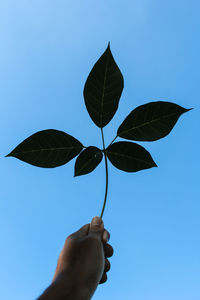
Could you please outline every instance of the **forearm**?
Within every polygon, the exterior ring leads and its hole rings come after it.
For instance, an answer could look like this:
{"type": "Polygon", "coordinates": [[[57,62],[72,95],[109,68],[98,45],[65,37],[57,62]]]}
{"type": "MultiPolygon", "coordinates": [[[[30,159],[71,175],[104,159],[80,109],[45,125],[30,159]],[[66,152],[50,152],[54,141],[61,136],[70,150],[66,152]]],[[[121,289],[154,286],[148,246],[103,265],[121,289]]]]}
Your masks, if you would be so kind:
{"type": "Polygon", "coordinates": [[[37,300],[90,300],[95,290],[88,287],[84,287],[86,286],[77,282],[77,277],[74,281],[74,278],[70,278],[70,276],[63,274],[58,277],[44,292],[37,300]]]}

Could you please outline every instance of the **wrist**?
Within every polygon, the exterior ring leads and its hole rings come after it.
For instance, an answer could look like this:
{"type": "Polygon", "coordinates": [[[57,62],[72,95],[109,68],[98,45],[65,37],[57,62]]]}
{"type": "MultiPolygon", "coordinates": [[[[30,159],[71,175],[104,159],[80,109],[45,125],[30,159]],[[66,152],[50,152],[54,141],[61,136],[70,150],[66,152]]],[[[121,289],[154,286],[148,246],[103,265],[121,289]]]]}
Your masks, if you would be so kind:
{"type": "Polygon", "coordinates": [[[73,299],[80,300],[90,300],[96,289],[96,286],[95,286],[89,282],[85,283],[79,276],[79,274],[75,276],[71,276],[74,274],[68,274],[70,273],[64,271],[58,275],[52,283],[45,291],[42,295],[38,300],[75,300],[73,299]]]}
{"type": "Polygon", "coordinates": [[[64,290],[65,290],[67,296],[68,296],[67,300],[73,298],[71,299],[83,300],[87,299],[87,300],[91,299],[93,293],[92,290],[93,290],[91,284],[85,282],[80,275],[81,274],[74,274],[70,272],[66,271],[63,271],[62,273],[57,276],[55,280],[52,284],[64,290]]]}

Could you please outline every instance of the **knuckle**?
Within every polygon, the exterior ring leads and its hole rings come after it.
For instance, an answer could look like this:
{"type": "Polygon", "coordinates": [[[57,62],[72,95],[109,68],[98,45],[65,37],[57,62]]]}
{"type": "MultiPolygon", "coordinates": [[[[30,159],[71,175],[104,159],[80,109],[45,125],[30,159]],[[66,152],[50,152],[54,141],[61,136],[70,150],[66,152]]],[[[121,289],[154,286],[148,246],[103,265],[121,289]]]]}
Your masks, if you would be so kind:
{"type": "Polygon", "coordinates": [[[111,266],[111,265],[108,259],[106,259],[105,262],[105,272],[108,272],[110,270],[111,266]]]}
{"type": "Polygon", "coordinates": [[[110,233],[106,230],[104,230],[103,235],[103,239],[106,244],[109,240],[110,238],[110,233]]]}
{"type": "Polygon", "coordinates": [[[104,273],[99,283],[100,284],[102,284],[106,282],[107,280],[107,275],[108,274],[104,273]]]}
{"type": "Polygon", "coordinates": [[[107,257],[111,257],[112,256],[114,252],[113,248],[110,244],[106,244],[104,247],[105,254],[107,257]]]}
{"type": "Polygon", "coordinates": [[[67,243],[73,239],[73,234],[70,234],[67,238],[66,236],[65,243],[67,243]]]}

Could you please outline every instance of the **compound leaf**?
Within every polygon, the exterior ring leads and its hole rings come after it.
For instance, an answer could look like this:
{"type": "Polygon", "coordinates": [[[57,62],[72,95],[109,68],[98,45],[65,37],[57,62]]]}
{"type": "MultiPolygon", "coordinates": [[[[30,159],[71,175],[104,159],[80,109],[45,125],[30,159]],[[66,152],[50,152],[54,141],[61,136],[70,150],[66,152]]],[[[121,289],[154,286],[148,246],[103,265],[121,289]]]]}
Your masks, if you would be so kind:
{"type": "Polygon", "coordinates": [[[117,134],[120,137],[132,140],[141,141],[154,141],[162,138],[169,134],[171,130],[172,130],[178,119],[182,114],[190,110],[191,109],[186,109],[174,103],[161,101],[156,102],[151,102],[140,106],[133,110],[126,118],[123,122],[118,129],[117,134]]]}
{"type": "Polygon", "coordinates": [[[51,129],[40,131],[32,135],[26,139],[21,143],[9,154],[6,156],[12,156],[17,158],[32,165],[40,167],[48,168],[52,168],[60,166],[65,164],[79,154],[83,148],[83,145],[76,139],[70,135],[62,131],[51,129]]]}
{"type": "Polygon", "coordinates": [[[128,172],[136,172],[141,170],[150,168],[155,167],[157,166],[153,160],[149,152],[146,150],[141,146],[135,143],[129,142],[125,142],[121,141],[123,142],[117,142],[110,145],[106,150],[107,157],[114,166],[119,169],[128,172]]]}
{"type": "Polygon", "coordinates": [[[93,171],[98,165],[101,161],[103,157],[102,151],[96,147],[92,146],[89,147],[87,147],[84,151],[83,150],[77,158],[76,160],[75,167],[75,175],[73,176],[77,176],[87,174],[93,171]]]}
{"type": "Polygon", "coordinates": [[[124,86],[124,82],[123,77],[120,70],[117,65],[114,59],[110,49],[110,45],[109,44],[106,50],[96,63],[92,69],[86,81],[84,88],[84,94],[85,104],[88,112],[90,116],[93,121],[98,127],[102,128],[108,124],[111,120],[116,112],[118,107],[120,97],[124,86]]]}

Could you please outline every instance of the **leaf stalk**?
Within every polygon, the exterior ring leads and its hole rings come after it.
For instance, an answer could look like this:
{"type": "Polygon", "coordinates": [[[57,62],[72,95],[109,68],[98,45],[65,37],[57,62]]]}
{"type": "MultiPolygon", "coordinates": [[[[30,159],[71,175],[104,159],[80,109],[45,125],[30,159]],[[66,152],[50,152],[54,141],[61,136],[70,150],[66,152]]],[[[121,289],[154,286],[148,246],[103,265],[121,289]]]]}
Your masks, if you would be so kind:
{"type": "Polygon", "coordinates": [[[108,168],[107,157],[105,149],[105,144],[103,130],[101,127],[101,131],[103,146],[103,150],[105,163],[106,179],[106,183],[105,192],[104,201],[100,217],[102,220],[103,216],[103,215],[107,199],[108,187],[108,168]]]}
{"type": "Polygon", "coordinates": [[[117,138],[118,136],[117,134],[115,137],[111,142],[108,147],[112,145],[117,138]]]}

